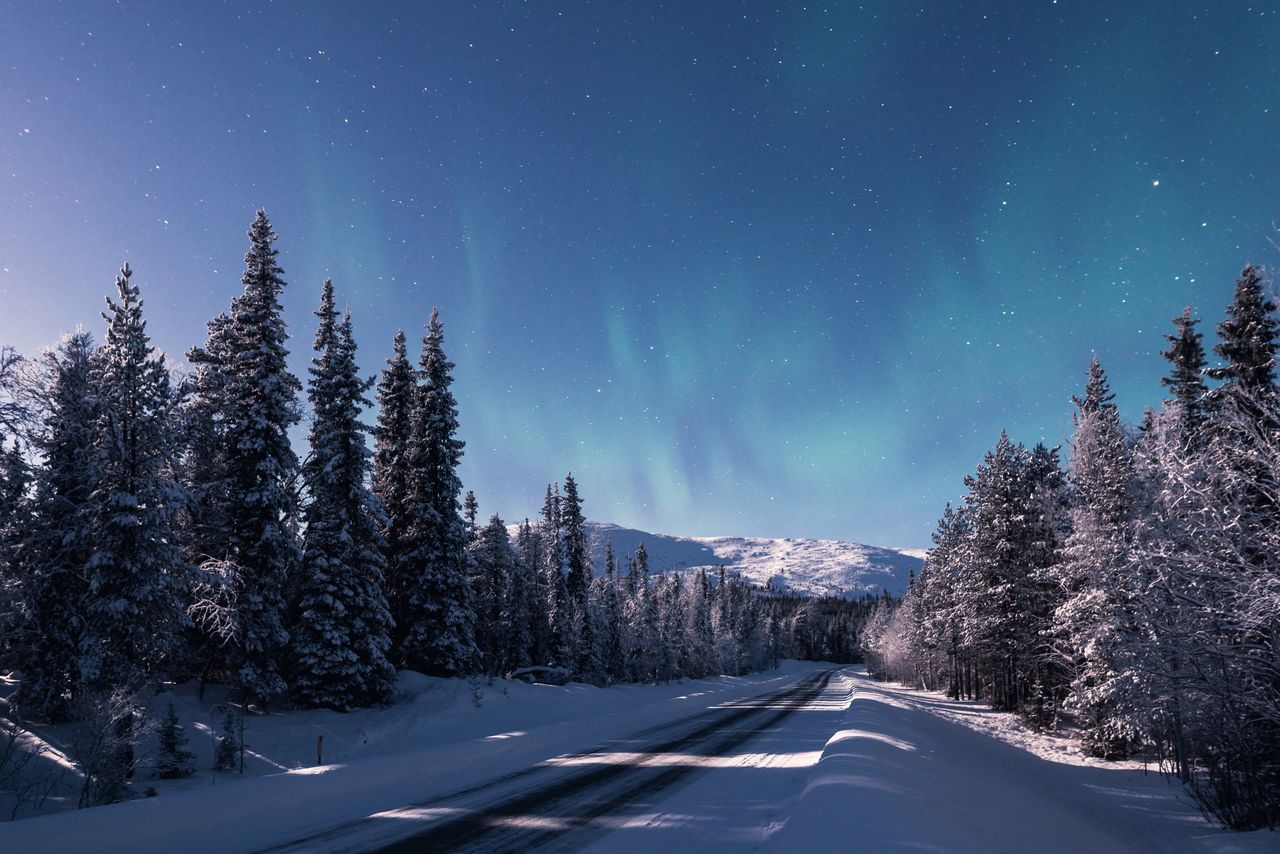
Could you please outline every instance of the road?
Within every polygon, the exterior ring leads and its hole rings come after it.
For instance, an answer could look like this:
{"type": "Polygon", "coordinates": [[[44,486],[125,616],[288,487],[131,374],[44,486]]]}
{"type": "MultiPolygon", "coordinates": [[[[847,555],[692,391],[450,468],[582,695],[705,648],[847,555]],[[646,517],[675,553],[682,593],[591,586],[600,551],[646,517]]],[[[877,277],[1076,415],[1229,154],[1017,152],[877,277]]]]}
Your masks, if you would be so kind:
{"type": "Polygon", "coordinates": [[[679,720],[613,740],[590,751],[557,757],[533,767],[426,801],[394,809],[269,850],[275,852],[378,852],[575,850],[588,847],[619,827],[634,826],[637,805],[659,800],[710,767],[742,766],[743,750],[777,728],[798,711],[815,708],[837,669],[831,669],[752,699],[720,705],[679,720]]]}

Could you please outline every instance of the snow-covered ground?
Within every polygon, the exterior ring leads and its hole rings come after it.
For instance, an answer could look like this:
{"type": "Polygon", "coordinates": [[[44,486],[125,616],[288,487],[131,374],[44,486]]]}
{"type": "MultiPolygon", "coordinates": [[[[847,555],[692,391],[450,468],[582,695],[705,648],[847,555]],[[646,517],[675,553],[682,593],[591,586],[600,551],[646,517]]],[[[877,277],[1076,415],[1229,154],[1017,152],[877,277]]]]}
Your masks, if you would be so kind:
{"type": "Polygon", "coordinates": [[[656,534],[606,523],[591,522],[588,527],[598,573],[603,569],[605,544],[611,542],[619,556],[633,553],[642,541],[649,555],[651,571],[708,569],[712,573],[722,565],[754,583],[762,585],[771,581],[778,587],[805,594],[842,596],[880,593],[884,589],[899,597],[906,591],[909,570],[920,571],[925,553],[918,550],[885,548],[844,541],[790,538],[776,539],[753,537],[690,537],[656,534]]]}
{"type": "MultiPolygon", "coordinates": [[[[251,780],[203,776],[151,799],[0,825],[0,851],[255,851],[307,838],[292,850],[355,850],[472,810],[507,828],[546,830],[564,847],[603,851],[820,850],[1002,852],[1196,852],[1254,854],[1280,849],[1276,833],[1234,834],[1204,821],[1179,786],[1136,764],[1086,762],[1068,742],[1025,732],[1012,717],[897,686],[873,683],[855,668],[842,668],[797,706],[748,699],[815,676],[831,666],[790,662],[774,673],[661,686],[512,686],[486,691],[477,709],[467,682],[411,678],[405,702],[390,709],[343,715],[311,712],[274,715],[250,721],[251,780]],[[629,798],[593,805],[594,785],[565,802],[562,781],[612,767],[621,771],[601,781],[601,791],[633,777],[642,783],[629,798]],[[322,734],[336,764],[311,769],[316,734],[322,734]],[[551,792],[544,801],[527,795],[540,790],[551,792]]],[[[195,705],[180,691],[179,701],[188,713],[195,705]]]]}

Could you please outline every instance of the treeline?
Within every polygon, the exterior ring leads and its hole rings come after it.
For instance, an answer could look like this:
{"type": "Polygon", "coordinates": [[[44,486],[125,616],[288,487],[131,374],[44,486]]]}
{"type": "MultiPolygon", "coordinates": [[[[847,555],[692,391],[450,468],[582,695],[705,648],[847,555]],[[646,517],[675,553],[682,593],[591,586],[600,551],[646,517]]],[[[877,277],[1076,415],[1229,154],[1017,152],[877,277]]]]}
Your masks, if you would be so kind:
{"type": "Polygon", "coordinates": [[[341,710],[391,701],[398,667],[444,676],[500,675],[536,664],[587,681],[653,680],[747,671],[772,665],[781,656],[849,655],[848,612],[839,604],[761,594],[731,575],[650,575],[644,550],[619,562],[611,553],[604,577],[593,577],[581,498],[572,475],[547,493],[540,519],[522,524],[513,544],[499,517],[478,528],[473,494],[463,503],[457,470],[463,451],[442,324],[433,310],[415,366],[400,332],[378,381],[359,375],[351,316],[339,310],[331,280],[321,290],[306,396],[309,453],[299,460],[288,437],[303,415],[303,384],[289,371],[281,300],[285,285],[271,225],[260,211],[250,229],[241,293],[208,326],[207,341],[186,354],[192,370],[178,380],[148,338],[138,286],[126,264],[107,303],[105,340],[98,346],[87,332],[72,333],[53,351],[30,361],[5,348],[0,359],[0,665],[20,676],[11,706],[28,720],[81,722],[99,734],[111,730],[113,747],[86,778],[86,801],[101,802],[121,797],[145,697],[162,679],[230,683],[241,707],[276,703],[341,710]],[[361,422],[374,394],[378,405],[376,427],[361,422]]]}
{"type": "Polygon", "coordinates": [[[1057,449],[1017,445],[1004,434],[966,482],[964,502],[944,510],[925,566],[900,604],[886,603],[868,624],[864,638],[874,673],[1017,712],[1033,727],[1072,725],[1088,754],[1112,759],[1149,751],[1188,786],[1205,811],[1237,829],[1275,827],[1280,820],[1280,412],[1275,373],[1280,324],[1256,268],[1245,267],[1218,333],[1218,367],[1207,367],[1201,335],[1189,308],[1177,319],[1167,345],[1169,398],[1134,430],[1121,423],[1103,368],[1094,359],[1083,395],[1077,399],[1068,465],[1062,468],[1057,449]]]}

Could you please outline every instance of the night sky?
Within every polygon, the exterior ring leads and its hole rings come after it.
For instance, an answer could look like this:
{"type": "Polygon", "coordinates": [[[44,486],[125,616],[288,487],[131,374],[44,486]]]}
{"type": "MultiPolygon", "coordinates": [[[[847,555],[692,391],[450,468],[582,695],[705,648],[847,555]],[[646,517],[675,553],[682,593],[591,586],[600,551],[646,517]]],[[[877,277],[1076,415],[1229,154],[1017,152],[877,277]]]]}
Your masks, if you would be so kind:
{"type": "Polygon", "coordinates": [[[1163,334],[1187,303],[1213,332],[1243,263],[1280,261],[1270,241],[1280,214],[1280,22],[1270,4],[1021,0],[999,3],[890,2],[803,7],[792,3],[298,3],[0,2],[0,341],[32,354],[80,323],[101,338],[101,301],[123,259],[136,270],[154,342],[178,360],[239,291],[247,225],[262,206],[278,231],[295,370],[304,374],[323,277],[353,313],[365,372],[380,370],[397,327],[416,339],[434,304],[441,306],[467,450],[461,475],[488,512],[514,520],[536,511],[546,482],[576,473],[590,517],[670,533],[826,537],[923,547],[939,513],[1004,427],[1019,441],[1063,443],[1091,353],[1100,356],[1130,420],[1161,398],[1163,334]]]}

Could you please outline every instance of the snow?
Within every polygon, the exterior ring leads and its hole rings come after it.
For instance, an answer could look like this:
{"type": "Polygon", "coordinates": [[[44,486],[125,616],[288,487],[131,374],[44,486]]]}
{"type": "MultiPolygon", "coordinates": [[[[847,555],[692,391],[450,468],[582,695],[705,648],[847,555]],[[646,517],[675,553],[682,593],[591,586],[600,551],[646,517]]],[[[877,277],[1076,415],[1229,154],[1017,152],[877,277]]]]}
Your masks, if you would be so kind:
{"type": "MultiPolygon", "coordinates": [[[[619,685],[604,689],[578,683],[563,686],[434,678],[403,670],[400,675],[400,701],[388,708],[350,712],[293,711],[246,718],[246,775],[212,772],[213,738],[221,729],[221,699],[211,692],[200,702],[192,685],[156,697],[155,708],[163,709],[172,700],[191,740],[186,747],[196,753],[198,774],[185,780],[140,780],[136,788],[155,787],[160,796],[109,806],[0,823],[0,851],[53,851],[136,852],[172,850],[172,839],[183,838],[184,854],[257,850],[374,813],[527,767],[564,754],[590,750],[610,737],[690,715],[716,704],[746,698],[793,682],[821,667],[809,662],[785,662],[778,670],[742,677],[722,677],[657,685],[619,685]],[[322,735],[325,766],[315,767],[317,737],[322,735]]],[[[70,734],[70,727],[45,727],[39,735],[56,744],[70,734]]]]}
{"type": "Polygon", "coordinates": [[[612,542],[615,552],[620,556],[633,554],[642,541],[648,553],[651,573],[670,569],[693,570],[703,567],[714,573],[721,565],[760,586],[772,581],[776,587],[810,595],[858,596],[865,593],[878,594],[884,589],[899,597],[905,592],[910,569],[918,573],[923,563],[923,551],[885,548],[844,541],[795,538],[776,539],[756,537],[687,537],[651,533],[607,523],[591,522],[587,526],[597,573],[603,573],[605,543],[612,542]]]}
{"type": "MultiPolygon", "coordinates": [[[[403,701],[392,708],[353,713],[293,712],[249,719],[250,780],[210,773],[168,789],[158,780],[159,798],[0,825],[0,850],[32,852],[78,850],[125,852],[170,851],[179,839],[185,853],[255,851],[309,836],[310,841],[289,850],[361,850],[342,846],[377,836],[383,842],[422,822],[465,811],[454,803],[428,803],[432,798],[538,765],[569,774],[600,765],[697,769],[677,785],[646,794],[581,826],[560,816],[514,815],[501,820],[522,827],[575,828],[571,847],[603,852],[760,850],[783,852],[843,848],[878,851],[1017,852],[1162,852],[1196,854],[1256,854],[1278,848],[1275,833],[1236,834],[1211,824],[1198,813],[1180,786],[1135,764],[1088,761],[1059,738],[1026,732],[1013,717],[900,686],[874,683],[858,668],[840,668],[817,699],[761,730],[758,717],[741,721],[753,737],[721,755],[698,752],[644,753],[635,737],[608,749],[609,740],[678,720],[719,704],[729,707],[832,666],[787,661],[776,672],[656,686],[484,685],[478,708],[468,682],[402,674],[403,701]],[[316,840],[313,835],[375,814],[381,820],[359,824],[353,838],[316,840]],[[316,734],[325,734],[326,759],[337,763],[311,768],[316,734]]],[[[176,701],[183,715],[198,710],[193,696],[181,690],[176,701]]],[[[512,778],[507,791],[520,791],[521,779],[512,778]]]]}
{"type": "Polygon", "coordinates": [[[1207,822],[1178,785],[1135,764],[1092,761],[1059,749],[1058,739],[1027,732],[1010,716],[902,687],[871,682],[860,669],[847,668],[833,679],[822,697],[746,747],[753,752],[737,757],[718,757],[708,772],[656,802],[634,804],[627,815],[612,818],[613,829],[584,850],[598,852],[757,850],[779,852],[834,850],[1066,854],[1149,851],[1164,854],[1258,854],[1277,851],[1280,837],[1267,831],[1239,835],[1207,822]]]}

